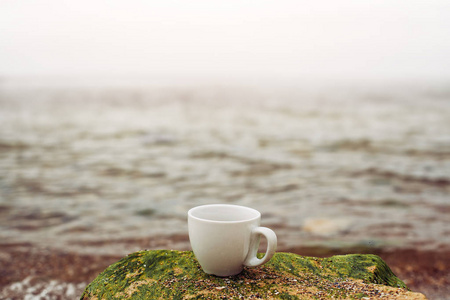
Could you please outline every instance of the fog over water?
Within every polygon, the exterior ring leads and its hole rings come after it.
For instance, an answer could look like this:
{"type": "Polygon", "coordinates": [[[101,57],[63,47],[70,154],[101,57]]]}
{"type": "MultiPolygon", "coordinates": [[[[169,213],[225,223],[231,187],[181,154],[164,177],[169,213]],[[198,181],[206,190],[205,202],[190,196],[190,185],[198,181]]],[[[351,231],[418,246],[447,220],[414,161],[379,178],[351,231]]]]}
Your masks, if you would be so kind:
{"type": "Polygon", "coordinates": [[[221,82],[232,79],[254,80],[263,78],[281,80],[363,80],[448,79],[450,75],[450,2],[444,0],[424,1],[247,1],[128,1],[65,1],[43,0],[39,1],[3,1],[0,5],[0,75],[5,78],[11,76],[69,76],[81,78],[118,77],[185,79],[189,78],[206,79],[216,78],[221,82]]]}

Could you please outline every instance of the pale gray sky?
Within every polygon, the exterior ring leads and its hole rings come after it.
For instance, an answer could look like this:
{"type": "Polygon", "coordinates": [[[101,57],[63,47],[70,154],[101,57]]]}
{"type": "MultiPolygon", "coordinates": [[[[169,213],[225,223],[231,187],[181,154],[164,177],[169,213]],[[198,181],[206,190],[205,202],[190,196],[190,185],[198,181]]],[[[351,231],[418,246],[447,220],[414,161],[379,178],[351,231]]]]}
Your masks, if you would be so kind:
{"type": "Polygon", "coordinates": [[[73,1],[51,0],[0,0],[0,76],[23,75],[79,75],[100,74],[115,75],[242,76],[337,78],[386,78],[421,77],[450,78],[450,0],[407,0],[403,1],[389,0],[268,1],[264,0],[191,1],[171,0],[124,1],[120,0],[81,0],[73,1]]]}

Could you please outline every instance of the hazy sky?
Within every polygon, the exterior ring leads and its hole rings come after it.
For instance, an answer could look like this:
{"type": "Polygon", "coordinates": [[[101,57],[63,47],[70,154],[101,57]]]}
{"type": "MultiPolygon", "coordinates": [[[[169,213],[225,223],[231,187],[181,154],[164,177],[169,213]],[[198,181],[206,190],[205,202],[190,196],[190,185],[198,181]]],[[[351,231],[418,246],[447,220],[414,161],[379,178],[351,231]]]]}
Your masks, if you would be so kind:
{"type": "Polygon", "coordinates": [[[0,0],[0,75],[73,75],[96,74],[119,75],[168,75],[302,77],[332,78],[425,77],[450,78],[450,0],[415,0],[370,0],[290,1],[240,0],[214,1],[148,0],[144,1],[90,0],[65,1],[59,0],[0,0]]]}

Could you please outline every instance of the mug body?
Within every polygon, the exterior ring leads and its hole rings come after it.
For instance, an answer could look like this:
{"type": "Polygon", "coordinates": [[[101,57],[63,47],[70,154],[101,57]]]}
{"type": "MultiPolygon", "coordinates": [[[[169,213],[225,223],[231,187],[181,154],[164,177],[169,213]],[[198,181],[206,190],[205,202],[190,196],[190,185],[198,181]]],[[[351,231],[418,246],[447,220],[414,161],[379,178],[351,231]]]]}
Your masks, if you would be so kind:
{"type": "Polygon", "coordinates": [[[252,229],[259,226],[261,217],[259,212],[253,209],[235,205],[217,204],[215,205],[206,205],[193,208],[188,213],[188,219],[189,237],[193,251],[202,268],[206,273],[221,276],[229,276],[237,274],[241,272],[243,268],[243,263],[249,251],[250,241],[252,229]]]}

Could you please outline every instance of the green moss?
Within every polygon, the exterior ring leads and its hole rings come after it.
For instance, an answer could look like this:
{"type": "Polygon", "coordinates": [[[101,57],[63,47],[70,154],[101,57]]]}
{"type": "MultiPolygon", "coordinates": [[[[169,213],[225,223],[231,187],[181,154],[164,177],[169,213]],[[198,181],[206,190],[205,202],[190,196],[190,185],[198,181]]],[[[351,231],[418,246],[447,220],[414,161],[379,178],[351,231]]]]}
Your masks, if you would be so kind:
{"type": "Polygon", "coordinates": [[[322,266],[331,272],[335,272],[340,277],[345,277],[361,279],[368,283],[374,283],[397,287],[406,288],[406,285],[399,279],[395,275],[383,260],[379,256],[368,254],[352,254],[348,255],[339,255],[328,258],[322,259],[322,266]]]}
{"type": "Polygon", "coordinates": [[[370,294],[365,288],[365,284],[354,280],[358,279],[370,285],[370,291],[374,293],[374,284],[381,284],[385,286],[400,287],[406,288],[405,284],[395,276],[382,259],[374,255],[344,255],[325,258],[305,257],[288,253],[276,253],[270,262],[263,266],[255,268],[245,268],[241,274],[235,276],[222,278],[206,274],[201,269],[192,252],[187,252],[160,250],[135,252],[113,264],[100,274],[87,286],[81,299],[159,299],[191,299],[219,299],[226,295],[226,299],[255,298],[302,299],[304,294],[311,298],[336,297],[334,298],[358,299],[370,294]]]}
{"type": "Polygon", "coordinates": [[[288,294],[289,293],[283,293],[278,295],[279,299],[290,300],[298,300],[299,298],[297,296],[288,294]]]}

